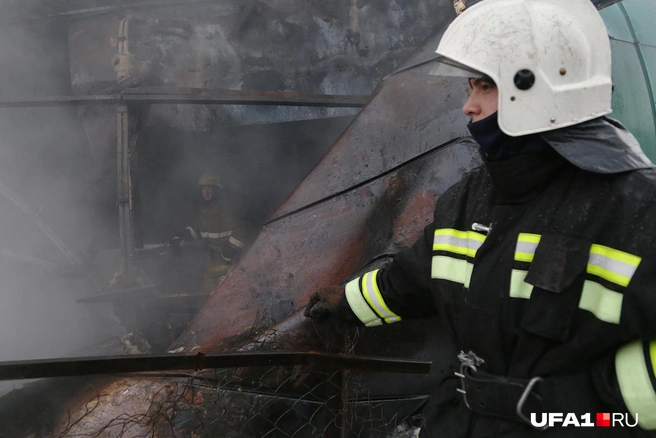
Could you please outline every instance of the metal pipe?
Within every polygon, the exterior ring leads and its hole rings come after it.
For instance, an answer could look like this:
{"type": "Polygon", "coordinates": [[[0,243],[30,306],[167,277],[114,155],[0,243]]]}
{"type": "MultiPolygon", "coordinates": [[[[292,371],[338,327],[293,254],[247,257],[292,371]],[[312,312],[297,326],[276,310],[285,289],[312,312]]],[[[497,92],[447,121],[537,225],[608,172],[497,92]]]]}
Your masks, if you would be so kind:
{"type": "Polygon", "coordinates": [[[216,4],[216,0],[171,0],[167,1],[159,0],[153,1],[146,1],[131,3],[126,3],[67,10],[45,15],[38,15],[22,17],[11,16],[11,18],[0,20],[0,24],[9,25],[27,22],[36,22],[43,21],[47,22],[59,20],[72,20],[98,16],[127,10],[150,9],[183,6],[187,9],[191,6],[207,4],[216,4]]]}
{"type": "Polygon", "coordinates": [[[76,376],[157,371],[188,370],[265,366],[295,366],[300,365],[320,369],[347,369],[410,374],[428,374],[432,363],[420,361],[319,353],[315,352],[243,352],[239,353],[212,354],[208,355],[201,353],[194,355],[175,354],[155,355],[107,356],[96,357],[0,362],[0,380],[8,380],[76,376]]]}
{"type": "MultiPolygon", "coordinates": [[[[136,3],[107,5],[88,8],[75,9],[44,15],[23,17],[6,14],[7,18],[0,20],[0,25],[13,25],[28,22],[37,22],[41,21],[48,22],[60,20],[72,20],[98,16],[127,10],[150,9],[183,6],[187,9],[196,5],[215,4],[217,0],[171,0],[167,1],[156,0],[136,3]]],[[[623,0],[592,0],[593,4],[600,10],[623,0]]],[[[465,2],[469,5],[471,3],[465,2]]]]}
{"type": "Polygon", "coordinates": [[[368,102],[371,96],[355,95],[328,95],[285,92],[262,92],[231,90],[198,90],[193,93],[182,94],[174,92],[176,89],[161,89],[161,92],[152,94],[146,93],[136,93],[132,90],[125,90],[122,94],[106,95],[51,96],[7,99],[0,99],[0,108],[17,108],[101,104],[111,104],[115,105],[129,103],[156,104],[195,104],[218,105],[252,105],[275,106],[328,107],[363,108],[368,102]],[[167,90],[174,91],[167,94],[167,90]]]}
{"type": "Polygon", "coordinates": [[[120,243],[122,258],[122,272],[128,280],[131,276],[134,245],[132,215],[132,194],[131,171],[129,139],[129,115],[127,105],[120,105],[117,110],[117,163],[118,197],[117,201],[119,216],[119,229],[120,243]]]}

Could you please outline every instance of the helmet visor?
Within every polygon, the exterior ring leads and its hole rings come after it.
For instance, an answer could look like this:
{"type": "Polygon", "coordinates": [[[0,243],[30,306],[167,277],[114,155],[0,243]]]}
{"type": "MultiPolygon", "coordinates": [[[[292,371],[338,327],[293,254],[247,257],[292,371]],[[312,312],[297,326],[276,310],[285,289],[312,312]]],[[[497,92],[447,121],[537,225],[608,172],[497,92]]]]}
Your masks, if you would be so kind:
{"type": "Polygon", "coordinates": [[[485,76],[483,73],[459,63],[447,57],[440,56],[435,59],[429,72],[429,75],[436,76],[458,77],[471,78],[481,78],[485,76]]]}

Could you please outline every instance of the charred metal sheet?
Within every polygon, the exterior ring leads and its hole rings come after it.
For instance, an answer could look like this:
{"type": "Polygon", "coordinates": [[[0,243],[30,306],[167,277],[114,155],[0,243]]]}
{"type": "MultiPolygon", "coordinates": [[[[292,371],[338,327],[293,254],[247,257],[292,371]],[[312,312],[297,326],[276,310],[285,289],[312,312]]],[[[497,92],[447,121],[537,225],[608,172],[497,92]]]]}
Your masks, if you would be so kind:
{"type": "MultiPolygon", "coordinates": [[[[231,348],[240,334],[249,333],[249,328],[255,325],[265,326],[284,319],[291,311],[304,305],[312,292],[320,287],[342,283],[380,254],[393,253],[417,239],[425,225],[429,223],[436,200],[440,194],[465,172],[479,163],[475,146],[469,141],[463,140],[441,146],[421,159],[384,176],[320,203],[309,207],[267,225],[250,249],[217,290],[176,346],[199,346],[208,350],[231,348]]],[[[324,160],[331,160],[341,147],[354,147],[356,144],[338,142],[324,160]]],[[[343,170],[349,172],[362,165],[363,161],[354,161],[343,170]]],[[[304,188],[303,183],[297,191],[304,188]]]]}
{"type": "Polygon", "coordinates": [[[367,108],[367,115],[360,115],[361,123],[356,123],[342,135],[337,144],[357,144],[361,146],[338,150],[334,148],[329,160],[323,160],[303,182],[303,190],[297,189],[276,213],[274,218],[282,216],[306,206],[331,197],[390,172],[407,162],[439,145],[468,134],[466,130],[467,119],[460,110],[465,98],[465,80],[446,78],[427,79],[421,72],[409,72],[386,79],[367,108]]]}
{"type": "MultiPolygon", "coordinates": [[[[467,121],[460,109],[465,98],[465,81],[429,77],[413,71],[391,77],[379,86],[370,103],[363,109],[314,170],[278,210],[243,257],[213,294],[186,331],[169,349],[191,353],[197,351],[214,352],[239,350],[256,351],[266,348],[282,351],[299,348],[333,352],[345,347],[334,343],[334,327],[309,321],[300,314],[311,293],[320,287],[342,284],[384,257],[412,244],[431,220],[436,200],[467,172],[481,164],[476,144],[465,135],[467,121]]],[[[127,388],[115,381],[96,390],[108,395],[93,412],[98,418],[111,419],[118,405],[135,413],[142,413],[148,409],[137,397],[126,400],[121,394],[127,388]]],[[[445,355],[434,355],[427,337],[419,336],[412,345],[416,350],[430,352],[438,370],[446,370],[455,357],[450,348],[445,355]]],[[[132,392],[152,394],[164,387],[151,381],[133,379],[129,384],[132,392]]],[[[94,397],[89,393],[78,396],[73,405],[73,418],[84,412],[84,405],[94,397]]],[[[397,357],[399,351],[390,348],[387,340],[375,346],[388,357],[397,357]]],[[[426,381],[415,381],[413,390],[425,392],[426,381]]],[[[92,423],[82,423],[79,430],[92,431],[92,423]]],[[[443,2],[454,17],[453,2],[443,2]]],[[[436,337],[449,340],[444,331],[435,333],[436,337]]],[[[313,379],[312,371],[306,371],[303,378],[313,379]]]]}
{"type": "Polygon", "coordinates": [[[322,107],[330,107],[359,108],[364,107],[370,98],[369,96],[324,95],[283,92],[264,92],[229,90],[198,90],[194,93],[178,93],[164,89],[157,93],[141,93],[127,89],[120,94],[110,95],[51,96],[41,97],[6,99],[0,100],[0,108],[46,107],[51,106],[86,105],[108,104],[112,105],[128,103],[157,104],[248,105],[279,106],[322,107]]]}
{"type": "Polygon", "coordinates": [[[428,374],[432,363],[406,360],[327,354],[312,352],[242,352],[227,354],[213,354],[207,355],[200,353],[193,355],[176,354],[158,355],[141,355],[58,359],[4,362],[0,362],[0,380],[33,379],[37,378],[78,376],[156,371],[183,370],[198,370],[220,368],[270,366],[305,366],[317,369],[348,369],[411,374],[428,374]]]}

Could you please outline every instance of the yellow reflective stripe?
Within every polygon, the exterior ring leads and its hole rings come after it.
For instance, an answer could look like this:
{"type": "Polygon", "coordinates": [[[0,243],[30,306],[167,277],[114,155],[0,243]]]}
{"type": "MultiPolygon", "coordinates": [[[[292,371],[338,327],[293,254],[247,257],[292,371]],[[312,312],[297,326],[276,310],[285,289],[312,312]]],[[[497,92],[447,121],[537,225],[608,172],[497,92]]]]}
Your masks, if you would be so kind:
{"type": "Polygon", "coordinates": [[[523,262],[532,262],[534,258],[535,252],[539,243],[541,239],[541,235],[536,234],[524,233],[520,233],[518,237],[515,254],[515,260],[523,262]]]}
{"type": "Polygon", "coordinates": [[[579,304],[579,308],[589,311],[595,315],[599,319],[606,322],[619,325],[621,316],[623,298],[622,294],[608,289],[593,281],[585,280],[579,304]]]}
{"type": "Polygon", "coordinates": [[[431,278],[446,280],[462,284],[467,288],[469,288],[473,268],[473,264],[466,261],[445,256],[434,256],[432,260],[431,278]]]}
{"type": "Polygon", "coordinates": [[[520,242],[524,242],[537,244],[539,243],[541,239],[541,235],[537,234],[525,233],[520,233],[518,237],[518,241],[520,242]]]}
{"type": "Polygon", "coordinates": [[[433,251],[445,251],[467,256],[474,257],[477,251],[485,240],[486,236],[482,234],[472,231],[461,231],[453,229],[438,229],[434,231],[433,251]]]}
{"type": "Polygon", "coordinates": [[[591,253],[599,254],[604,256],[627,264],[636,267],[641,263],[641,257],[605,246],[596,244],[591,245],[591,253]]]}
{"type": "Polygon", "coordinates": [[[437,236],[451,236],[462,239],[472,239],[481,242],[481,243],[485,241],[486,235],[472,231],[462,231],[454,229],[436,229],[434,235],[437,236]]]}
{"type": "Polygon", "coordinates": [[[345,288],[345,295],[350,308],[362,323],[369,327],[381,325],[383,324],[382,320],[373,312],[365,300],[360,290],[360,278],[358,277],[347,284],[345,288]]]}
{"type": "MultiPolygon", "coordinates": [[[[652,385],[649,373],[655,371],[648,369],[643,347],[642,341],[635,341],[620,348],[615,359],[616,372],[621,394],[631,416],[637,413],[639,426],[643,429],[652,430],[656,429],[656,391],[652,385]]],[[[654,341],[650,344],[651,357],[654,357],[653,351],[654,341]]]]}
{"type": "Polygon", "coordinates": [[[398,315],[391,311],[385,302],[377,285],[377,276],[379,271],[378,269],[374,271],[366,273],[362,278],[363,290],[362,294],[372,309],[382,318],[388,323],[392,323],[400,321],[401,319],[398,315]]]}
{"type": "Polygon", "coordinates": [[[628,286],[635,272],[641,261],[640,257],[602,245],[592,244],[590,251],[590,258],[587,267],[587,272],[624,287],[628,286]]]}
{"type": "Polygon", "coordinates": [[[532,294],[533,288],[531,284],[525,282],[525,279],[529,271],[517,270],[512,270],[511,276],[510,289],[510,297],[515,298],[530,299],[532,294]]]}

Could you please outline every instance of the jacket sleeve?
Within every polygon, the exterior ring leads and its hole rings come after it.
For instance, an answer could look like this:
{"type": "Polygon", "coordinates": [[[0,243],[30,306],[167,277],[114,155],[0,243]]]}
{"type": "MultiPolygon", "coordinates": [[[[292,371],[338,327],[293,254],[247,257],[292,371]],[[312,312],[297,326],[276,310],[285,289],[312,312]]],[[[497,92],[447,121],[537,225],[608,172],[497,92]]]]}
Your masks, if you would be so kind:
{"type": "Polygon", "coordinates": [[[608,406],[618,412],[628,412],[637,422],[639,427],[646,430],[656,430],[656,267],[654,261],[656,257],[652,257],[641,260],[627,288],[621,297],[621,307],[620,328],[623,338],[628,341],[618,349],[603,357],[593,366],[592,377],[598,395],[608,406]]]}
{"type": "Polygon", "coordinates": [[[431,254],[434,228],[432,224],[425,228],[423,236],[411,247],[396,254],[393,261],[384,268],[368,272],[348,282],[345,288],[345,292],[338,305],[338,314],[343,321],[351,324],[370,327],[393,323],[406,319],[427,318],[438,314],[430,287],[431,275],[431,254]]]}
{"type": "Polygon", "coordinates": [[[191,226],[187,226],[185,229],[179,232],[174,236],[173,240],[180,239],[186,241],[196,240],[200,238],[199,236],[199,232],[191,226]]]}
{"type": "Polygon", "coordinates": [[[245,231],[241,228],[236,228],[232,233],[228,239],[221,245],[221,256],[227,261],[235,263],[240,256],[246,245],[245,240],[245,231]]]}

